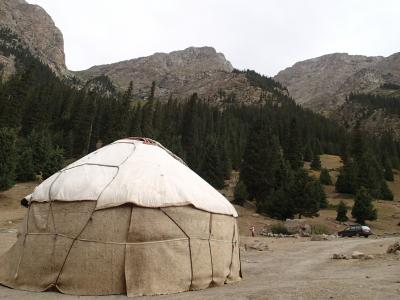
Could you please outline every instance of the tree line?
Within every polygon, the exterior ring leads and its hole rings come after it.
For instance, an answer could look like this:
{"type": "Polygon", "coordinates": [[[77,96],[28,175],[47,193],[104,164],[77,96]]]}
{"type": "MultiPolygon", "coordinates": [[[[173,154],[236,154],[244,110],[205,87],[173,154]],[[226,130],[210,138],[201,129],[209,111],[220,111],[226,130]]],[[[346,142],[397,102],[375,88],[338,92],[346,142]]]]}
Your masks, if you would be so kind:
{"type": "MultiPolygon", "coordinates": [[[[29,180],[39,173],[45,178],[59,169],[68,161],[79,158],[96,149],[97,145],[110,143],[118,139],[130,136],[145,136],[155,139],[185,160],[190,167],[216,188],[221,188],[233,169],[241,171],[241,194],[256,200],[259,211],[267,213],[276,218],[292,217],[296,214],[313,215],[326,205],[325,196],[319,182],[308,176],[303,167],[303,160],[314,161],[323,153],[340,155],[352,136],[334,122],[299,106],[270,78],[260,75],[253,71],[246,71],[246,76],[252,77],[252,82],[266,90],[271,89],[273,97],[257,105],[243,105],[238,101],[220,106],[209,105],[195,93],[188,99],[170,99],[164,103],[154,97],[157,83],[152,83],[147,100],[133,100],[132,85],[124,92],[113,91],[107,96],[95,89],[77,89],[71,86],[72,79],[61,80],[25,49],[12,42],[16,39],[8,32],[0,31],[6,41],[8,37],[11,42],[0,44],[0,52],[4,53],[12,45],[17,64],[17,72],[12,78],[0,84],[0,190],[8,189],[16,180],[29,180]]],[[[383,138],[367,137],[373,145],[382,144],[387,145],[387,159],[393,166],[398,159],[399,146],[389,135],[383,138]]],[[[372,148],[370,153],[377,163],[377,168],[383,168],[383,161],[372,148]]],[[[100,80],[108,83],[107,77],[100,80]]]]}

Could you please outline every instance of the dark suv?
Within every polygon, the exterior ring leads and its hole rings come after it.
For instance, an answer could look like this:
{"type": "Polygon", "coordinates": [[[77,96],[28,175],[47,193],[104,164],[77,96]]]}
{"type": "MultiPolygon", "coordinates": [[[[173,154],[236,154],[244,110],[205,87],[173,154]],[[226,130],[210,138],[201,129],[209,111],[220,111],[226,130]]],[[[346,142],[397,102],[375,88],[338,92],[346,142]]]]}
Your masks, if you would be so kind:
{"type": "Polygon", "coordinates": [[[356,225],[351,225],[342,231],[338,232],[338,235],[342,237],[365,236],[363,237],[368,238],[368,236],[372,234],[372,233],[369,227],[368,226],[356,225]]]}

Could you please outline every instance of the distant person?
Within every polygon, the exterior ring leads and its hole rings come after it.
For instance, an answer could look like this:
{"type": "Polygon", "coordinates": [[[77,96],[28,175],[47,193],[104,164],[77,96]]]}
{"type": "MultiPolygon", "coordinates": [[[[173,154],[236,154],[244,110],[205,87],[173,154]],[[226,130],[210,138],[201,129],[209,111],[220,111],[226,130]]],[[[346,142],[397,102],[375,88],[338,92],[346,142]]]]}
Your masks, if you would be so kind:
{"type": "Polygon", "coordinates": [[[255,237],[255,227],[253,226],[249,229],[251,232],[252,237],[255,237]]]}

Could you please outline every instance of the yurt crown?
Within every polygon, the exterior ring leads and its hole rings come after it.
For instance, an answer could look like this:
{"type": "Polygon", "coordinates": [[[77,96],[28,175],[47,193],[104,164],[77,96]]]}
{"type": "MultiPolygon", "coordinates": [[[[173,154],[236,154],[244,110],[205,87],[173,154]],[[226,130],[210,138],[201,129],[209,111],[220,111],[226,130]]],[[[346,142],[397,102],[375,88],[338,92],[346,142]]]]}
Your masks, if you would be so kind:
{"type": "Polygon", "coordinates": [[[182,159],[166,148],[160,143],[150,138],[144,137],[128,137],[125,139],[140,141],[144,144],[152,145],[160,147],[177,160],[184,164],[185,165],[187,165],[183,159],[182,159]]]}

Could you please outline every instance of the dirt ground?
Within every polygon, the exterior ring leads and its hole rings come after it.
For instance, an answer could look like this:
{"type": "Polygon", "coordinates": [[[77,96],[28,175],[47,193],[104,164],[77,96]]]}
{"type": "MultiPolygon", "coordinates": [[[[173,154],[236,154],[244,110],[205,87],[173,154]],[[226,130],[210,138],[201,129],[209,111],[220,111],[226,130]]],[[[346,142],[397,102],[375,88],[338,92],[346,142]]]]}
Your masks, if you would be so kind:
{"type": "MultiPolygon", "coordinates": [[[[394,242],[396,238],[388,238],[368,239],[362,238],[340,239],[329,241],[314,242],[304,238],[255,238],[269,245],[269,251],[241,251],[243,278],[241,282],[210,289],[156,297],[140,297],[135,299],[180,299],[184,300],[209,299],[247,299],[251,300],[274,299],[400,299],[400,256],[384,254],[388,245],[394,242]],[[374,255],[374,259],[366,260],[331,260],[332,253],[350,254],[355,250],[374,255]]],[[[45,300],[94,299],[129,299],[122,295],[94,297],[71,296],[53,292],[37,293],[15,290],[0,286],[0,299],[41,299],[45,300]]],[[[15,241],[15,233],[3,233],[0,236],[1,246],[0,253],[15,241]]],[[[248,237],[242,237],[242,244],[251,243],[254,238],[248,237]]]]}
{"type": "MultiPolygon", "coordinates": [[[[308,238],[271,238],[261,237],[251,238],[249,228],[254,225],[258,234],[264,227],[280,222],[255,213],[254,204],[247,202],[245,207],[235,206],[239,214],[238,220],[242,246],[241,257],[243,278],[241,282],[207,290],[155,297],[141,297],[136,299],[221,299],[247,299],[251,300],[274,299],[400,299],[400,256],[385,254],[388,245],[400,240],[400,201],[400,174],[395,174],[395,182],[389,184],[395,195],[395,201],[375,201],[374,205],[378,208],[378,220],[368,223],[376,235],[369,238],[336,239],[329,241],[312,241],[308,238]],[[355,250],[374,255],[372,260],[335,260],[331,259],[333,253],[351,254],[355,250]],[[244,244],[250,245],[255,240],[268,245],[269,251],[244,251],[244,244]]],[[[8,191],[0,193],[0,256],[16,241],[17,228],[27,210],[19,205],[19,201],[26,195],[32,192],[37,183],[32,182],[18,184],[8,191]]],[[[353,203],[352,196],[335,193],[334,186],[326,186],[326,190],[328,201],[331,207],[320,211],[320,216],[307,221],[313,226],[321,226],[332,234],[346,226],[335,221],[336,212],[334,206],[342,199],[350,208],[353,203]]],[[[64,295],[54,292],[37,293],[15,290],[0,286],[0,299],[42,299],[46,300],[61,299],[129,299],[122,295],[96,297],[79,297],[64,295]]],[[[335,179],[340,163],[339,157],[323,155],[321,159],[323,166],[329,169],[331,176],[335,179]]],[[[232,189],[239,176],[236,172],[227,189],[222,191],[230,200],[233,195],[232,189]]],[[[318,172],[314,172],[313,176],[319,176],[318,172]]]]}

